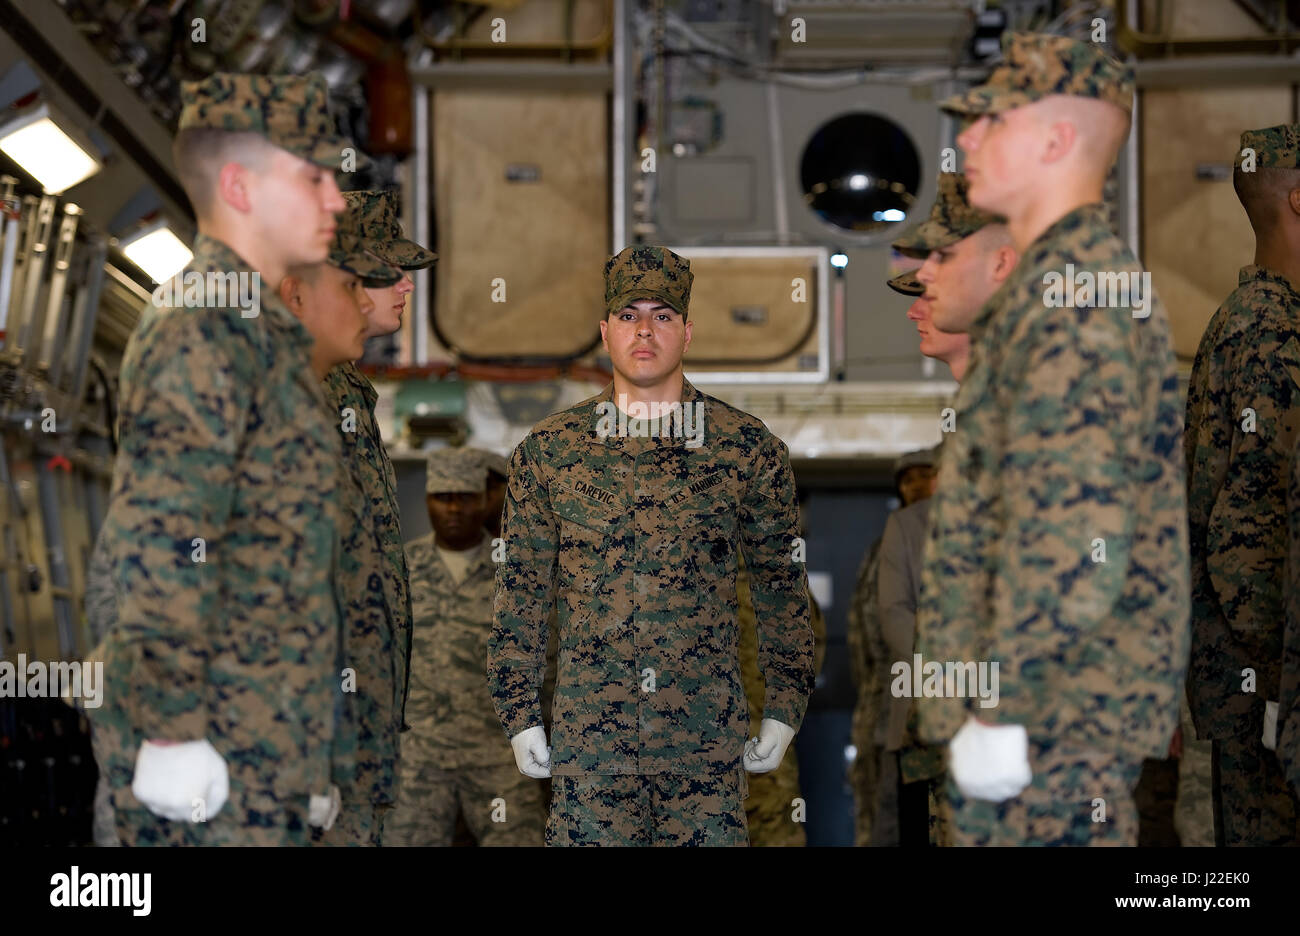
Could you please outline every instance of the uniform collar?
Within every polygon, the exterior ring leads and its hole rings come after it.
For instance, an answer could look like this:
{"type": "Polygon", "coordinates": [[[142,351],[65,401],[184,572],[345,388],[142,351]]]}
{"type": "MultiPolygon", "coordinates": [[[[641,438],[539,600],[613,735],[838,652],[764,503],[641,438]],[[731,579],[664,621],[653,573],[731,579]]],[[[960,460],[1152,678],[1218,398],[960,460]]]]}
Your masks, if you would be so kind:
{"type": "Polygon", "coordinates": [[[354,362],[348,362],[336,366],[331,371],[331,375],[347,385],[361,395],[369,408],[373,410],[378,397],[377,392],[371,382],[359,369],[354,362]]]}
{"type": "Polygon", "coordinates": [[[1035,277],[1040,275],[1038,267],[1044,260],[1050,261],[1064,252],[1064,246],[1060,242],[1070,236],[1077,230],[1102,228],[1110,231],[1109,210],[1105,203],[1097,202],[1079,206],[1061,217],[1040,234],[1026,249],[1019,259],[1016,268],[999,289],[985,304],[969,329],[973,348],[981,337],[988,329],[995,314],[1006,305],[1005,298],[1017,285],[1020,278],[1016,273],[1021,273],[1027,277],[1035,277]]]}
{"type": "MultiPolygon", "coordinates": [[[[269,328],[283,341],[294,347],[303,349],[304,357],[308,357],[313,340],[310,334],[280,300],[277,292],[261,279],[258,292],[259,296],[260,313],[269,328]]],[[[187,271],[204,273],[213,272],[253,272],[251,265],[227,244],[213,237],[200,233],[195,238],[192,261],[187,267],[187,271]]]]}
{"type": "MultiPolygon", "coordinates": [[[[467,572],[465,582],[478,569],[485,566],[490,568],[491,574],[496,575],[491,559],[492,539],[485,528],[483,537],[478,544],[470,549],[459,554],[467,558],[467,572]]],[[[436,556],[436,565],[440,573],[447,574],[448,570],[441,557],[442,549],[437,545],[435,533],[431,532],[428,536],[431,553],[436,556]]]]}
{"type": "Polygon", "coordinates": [[[1242,267],[1239,272],[1239,286],[1243,286],[1253,281],[1264,281],[1280,286],[1289,292],[1300,301],[1300,296],[1297,292],[1295,285],[1284,275],[1269,268],[1252,264],[1242,267]]]}
{"type": "MultiPolygon", "coordinates": [[[[607,406],[602,412],[611,412],[614,420],[626,419],[618,412],[614,398],[614,384],[612,380],[597,397],[592,400],[591,423],[591,436],[593,440],[616,450],[637,454],[654,449],[675,449],[686,441],[670,438],[637,438],[621,435],[616,432],[602,435],[595,430],[596,422],[600,417],[595,408],[603,403],[615,404],[615,409],[611,411],[607,406]]],[[[699,404],[704,406],[707,415],[707,402],[703,394],[683,375],[681,401],[682,405],[699,404]]],[[[693,452],[707,449],[709,435],[706,414],[703,444],[693,448],[693,452]]]]}

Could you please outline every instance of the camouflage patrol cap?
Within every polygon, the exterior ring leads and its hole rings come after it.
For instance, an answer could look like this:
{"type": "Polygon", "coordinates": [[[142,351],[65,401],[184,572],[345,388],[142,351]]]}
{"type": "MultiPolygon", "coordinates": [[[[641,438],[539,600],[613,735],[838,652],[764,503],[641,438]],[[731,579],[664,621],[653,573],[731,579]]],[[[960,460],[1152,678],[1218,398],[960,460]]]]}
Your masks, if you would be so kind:
{"type": "Polygon", "coordinates": [[[1248,149],[1254,151],[1254,168],[1295,169],[1300,167],[1300,124],[1285,124],[1272,127],[1242,132],[1238,152],[1234,161],[1235,168],[1241,169],[1244,151],[1248,149]]]}
{"type": "Polygon", "coordinates": [[[367,165],[369,160],[345,138],[339,135],[328,109],[327,85],[321,73],[314,72],[305,76],[215,73],[202,80],[182,83],[178,130],[202,128],[257,134],[289,152],[324,168],[339,170],[346,148],[355,151],[357,168],[367,165]]]}
{"type": "Polygon", "coordinates": [[[972,207],[968,199],[969,184],[965,175],[958,173],[940,173],[938,180],[938,193],[927,220],[892,242],[894,248],[912,256],[923,256],[934,250],[949,246],[975,233],[989,223],[1001,223],[1003,219],[972,207]]]}
{"type": "Polygon", "coordinates": [[[506,458],[494,452],[483,450],[477,450],[480,454],[480,456],[486,470],[499,476],[504,479],[508,479],[509,475],[508,463],[506,458]]]}
{"type": "Polygon", "coordinates": [[[1053,35],[1033,33],[1011,33],[1004,36],[1002,61],[983,84],[939,103],[943,110],[970,115],[995,113],[1032,103],[1050,95],[1068,95],[1104,100],[1132,114],[1135,80],[1132,68],[1107,54],[1099,44],[1053,35]]]}
{"type": "Polygon", "coordinates": [[[440,448],[429,452],[426,459],[426,493],[483,493],[486,489],[486,472],[479,451],[467,448],[440,448]]]}
{"type": "Polygon", "coordinates": [[[606,281],[606,315],[616,313],[638,299],[658,299],[684,316],[687,314],[693,277],[689,261],[663,246],[628,246],[607,261],[604,269],[606,281]]]}
{"type": "Polygon", "coordinates": [[[382,191],[357,191],[344,193],[349,216],[357,216],[358,235],[365,243],[366,248],[386,262],[403,270],[420,270],[431,266],[437,259],[437,254],[405,237],[398,219],[399,203],[397,192],[392,190],[382,191]]]}
{"type": "Polygon", "coordinates": [[[381,288],[393,285],[401,278],[401,271],[385,263],[368,252],[360,239],[347,231],[344,219],[340,219],[339,227],[330,245],[329,254],[324,262],[339,269],[352,273],[360,277],[367,288],[381,288]]]}
{"type": "Polygon", "coordinates": [[[894,470],[895,484],[899,480],[904,472],[910,468],[920,466],[926,466],[933,467],[938,465],[939,461],[940,445],[929,448],[906,453],[895,461],[894,470]]]}
{"type": "Polygon", "coordinates": [[[911,270],[887,280],[887,285],[896,292],[911,296],[918,296],[924,293],[924,287],[917,278],[915,270],[911,270]]]}

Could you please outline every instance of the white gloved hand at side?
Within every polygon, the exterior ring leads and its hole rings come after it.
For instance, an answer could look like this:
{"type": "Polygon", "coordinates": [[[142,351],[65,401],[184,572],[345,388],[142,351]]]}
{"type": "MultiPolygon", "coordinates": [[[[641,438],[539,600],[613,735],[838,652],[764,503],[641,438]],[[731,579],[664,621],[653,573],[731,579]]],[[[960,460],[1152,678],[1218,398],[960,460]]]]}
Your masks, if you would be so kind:
{"type": "Polygon", "coordinates": [[[1033,779],[1028,757],[1028,740],[1025,728],[1017,724],[986,725],[969,715],[967,721],[954,736],[949,746],[949,769],[953,779],[962,794],[969,798],[1000,802],[1018,795],[1033,779]]]}
{"type": "Polygon", "coordinates": [[[225,760],[207,740],[203,740],[166,744],[156,744],[147,740],[139,746],[131,790],[136,798],[154,814],[175,821],[193,820],[198,807],[204,820],[213,818],[225,804],[229,793],[229,773],[225,760]]]}
{"type": "Polygon", "coordinates": [[[1275,751],[1277,742],[1277,723],[1279,711],[1279,703],[1275,701],[1266,701],[1266,705],[1261,742],[1263,747],[1271,751],[1275,751]]]}
{"type": "Polygon", "coordinates": [[[776,769],[781,763],[787,749],[795,734],[795,730],[787,724],[774,719],[764,718],[761,723],[759,735],[746,743],[743,759],[745,769],[752,773],[765,773],[776,769]]]}
{"type": "Polygon", "coordinates": [[[519,771],[526,776],[537,779],[547,778],[551,776],[550,763],[551,750],[548,746],[544,727],[536,726],[525,730],[512,737],[510,741],[519,771]]]}
{"type": "Polygon", "coordinates": [[[308,824],[329,831],[336,819],[341,808],[341,795],[338,786],[331,785],[328,795],[322,795],[314,794],[310,796],[308,824]]]}

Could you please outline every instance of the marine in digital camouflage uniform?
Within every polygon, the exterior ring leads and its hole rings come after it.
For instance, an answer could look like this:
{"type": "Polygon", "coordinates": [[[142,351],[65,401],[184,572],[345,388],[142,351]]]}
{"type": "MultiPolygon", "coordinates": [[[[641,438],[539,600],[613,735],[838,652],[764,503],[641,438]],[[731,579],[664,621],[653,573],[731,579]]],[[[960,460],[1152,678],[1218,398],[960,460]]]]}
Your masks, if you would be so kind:
{"type": "MultiPolygon", "coordinates": [[[[792,749],[777,769],[765,774],[753,774],[748,779],[749,791],[745,804],[750,844],[754,846],[802,847],[806,844],[806,807],[797,814],[804,817],[796,820],[796,799],[802,798],[797,757],[792,749]]],[[[750,725],[756,725],[761,721],[765,687],[758,665],[758,640],[756,620],[750,595],[749,576],[742,555],[738,557],[737,588],[741,674],[749,709],[750,725]]],[[[827,635],[824,614],[809,591],[810,621],[814,635],[814,674],[820,673],[824,658],[827,635]]]]}
{"type": "MultiPolygon", "coordinates": [[[[545,660],[547,616],[558,598],[560,648],[549,763],[553,784],[547,844],[744,845],[748,708],[740,675],[736,602],[737,555],[744,549],[759,632],[758,661],[766,686],[763,717],[798,731],[813,684],[813,642],[803,565],[792,560],[799,519],[787,449],[759,420],[702,393],[682,378],[679,413],[702,413],[702,444],[650,414],[620,428],[613,383],[604,392],[539,422],[512,455],[504,528],[505,561],[499,566],[495,624],[489,646],[488,677],[498,715],[509,739],[543,724],[538,695],[545,660]]],[[[662,247],[629,247],[606,263],[606,341],[613,360],[638,367],[634,353],[609,343],[609,335],[642,337],[654,356],[643,361],[653,387],[676,382],[691,326],[685,323],[692,277],[688,262],[662,247]]]]}
{"type": "MultiPolygon", "coordinates": [[[[96,655],[105,662],[105,704],[91,712],[97,760],[109,783],[119,836],[125,844],[306,844],[309,797],[327,794],[333,777],[351,763],[352,729],[336,669],[340,642],[340,612],[330,571],[338,558],[342,487],[346,479],[341,446],[320,385],[309,368],[310,336],[274,296],[274,283],[262,283],[259,308],[243,315],[235,295],[176,289],[170,301],[147,305],[126,350],[121,371],[120,444],[104,535],[118,613],[96,655]],[[219,812],[200,823],[159,818],[137,801],[131,791],[137,748],[146,739],[211,742],[229,769],[229,800],[219,812]]],[[[322,77],[218,75],[183,86],[179,129],[250,132],[323,169],[337,168],[348,143],[335,134],[322,77]]],[[[205,233],[202,219],[186,274],[257,274],[232,248],[205,233]]],[[[292,256],[286,247],[285,263],[306,262],[309,231],[292,256]]]]}
{"type": "MultiPolygon", "coordinates": [[[[375,532],[377,550],[368,543],[364,559],[352,561],[354,582],[351,600],[367,606],[351,621],[358,646],[348,652],[347,664],[357,672],[357,696],[361,730],[360,787],[368,787],[368,807],[355,800],[347,801],[329,841],[381,844],[383,820],[397,799],[399,738],[407,691],[411,642],[411,606],[406,552],[401,531],[396,477],[374,414],[377,391],[353,361],[333,368],[326,378],[325,388],[340,425],[349,467],[363,494],[364,525],[375,532]]],[[[359,191],[343,193],[347,207],[340,220],[340,230],[378,261],[401,272],[426,268],[435,262],[436,254],[405,238],[397,218],[398,198],[393,191],[359,191]]],[[[367,288],[382,288],[395,284],[395,276],[368,280],[367,288]]],[[[371,327],[370,334],[386,334],[386,329],[371,327]]],[[[360,536],[360,526],[350,532],[353,537],[360,536]]]]}
{"type": "Polygon", "coordinates": [[[1285,273],[1266,265],[1271,255],[1284,250],[1283,228],[1298,225],[1287,202],[1289,188],[1300,188],[1300,125],[1287,125],[1243,132],[1233,181],[1257,235],[1256,262],[1240,270],[1238,285],[1213,316],[1200,342],[1188,390],[1185,439],[1193,594],[1192,640],[1187,692],[1198,737],[1214,741],[1214,796],[1221,812],[1220,841],[1226,845],[1300,845],[1296,793],[1289,789],[1277,754],[1264,748],[1262,738],[1266,700],[1277,702],[1281,695],[1288,539],[1287,474],[1300,436],[1300,294],[1285,273]],[[1246,161],[1254,151],[1254,172],[1246,161]]]}
{"type": "MultiPolygon", "coordinates": [[[[383,813],[395,799],[397,742],[405,682],[405,641],[401,614],[391,601],[392,591],[386,587],[389,569],[371,492],[382,484],[381,465],[370,464],[369,436],[364,443],[358,436],[368,428],[376,433],[373,421],[373,388],[368,399],[348,377],[333,385],[330,380],[351,362],[332,366],[322,382],[330,402],[330,414],[341,436],[349,474],[340,499],[345,511],[338,562],[334,573],[343,620],[343,637],[339,665],[356,724],[356,762],[336,782],[342,794],[339,815],[329,830],[313,830],[312,843],[330,846],[379,844],[383,813]]],[[[342,214],[325,264],[358,277],[362,286],[371,289],[395,285],[402,273],[370,252],[360,237],[356,210],[350,207],[342,214]]],[[[373,315],[373,302],[361,309],[373,315]]]]}
{"type": "MultiPolygon", "coordinates": [[[[1136,844],[1137,818],[1132,796],[1143,757],[1164,757],[1177,724],[1177,697],[1187,658],[1189,583],[1178,389],[1164,308],[1151,294],[1146,318],[1134,318],[1132,306],[1049,308],[1044,299],[1048,272],[1121,273],[1140,278],[1141,267],[1108,226],[1106,207],[1099,202],[1070,209],[1027,245],[1014,272],[972,325],[972,360],[954,403],[957,430],[945,441],[925,555],[917,647],[925,660],[998,663],[1001,701],[985,709],[973,698],[918,699],[922,739],[948,742],[971,714],[986,722],[1025,726],[1033,780],[1020,794],[998,803],[964,798],[948,783],[957,844],[1136,844]],[[1093,822],[1096,798],[1104,799],[1105,822],[1093,822]],[[1104,540],[1105,561],[1094,561],[1098,539],[1104,540]]],[[[1093,98],[1132,113],[1132,72],[1090,44],[1059,37],[1018,34],[1008,37],[1003,61],[986,84],[941,105],[977,119],[1058,94],[1093,98]]],[[[1105,166],[1096,166],[1098,196],[1105,166]]]]}
{"type": "Polygon", "coordinates": [[[414,619],[411,689],[407,709],[408,731],[402,735],[402,782],[397,806],[385,825],[386,845],[451,846],[459,812],[480,846],[542,846],[545,810],[540,781],[519,774],[509,742],[502,737],[485,676],[488,635],[492,627],[496,569],[492,544],[480,527],[484,518],[485,467],[477,450],[439,448],[428,455],[427,494],[452,501],[469,494],[456,517],[471,529],[467,532],[429,510],[434,532],[408,544],[414,619]],[[460,557],[465,564],[464,578],[458,582],[448,562],[460,557]],[[444,550],[458,550],[449,558],[444,550]]]}

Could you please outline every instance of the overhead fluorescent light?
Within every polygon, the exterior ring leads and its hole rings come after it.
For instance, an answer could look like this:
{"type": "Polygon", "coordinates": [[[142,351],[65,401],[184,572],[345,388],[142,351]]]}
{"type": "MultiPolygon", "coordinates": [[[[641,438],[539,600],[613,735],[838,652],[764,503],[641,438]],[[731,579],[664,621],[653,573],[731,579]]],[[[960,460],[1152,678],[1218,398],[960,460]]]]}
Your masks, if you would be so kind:
{"type": "Polygon", "coordinates": [[[193,257],[192,252],[172,231],[164,220],[150,225],[119,241],[119,246],[123,254],[157,283],[163,283],[186,267],[193,257]]]}
{"type": "Polygon", "coordinates": [[[93,144],[68,120],[52,111],[48,103],[43,101],[24,110],[0,127],[0,149],[40,182],[46,194],[58,195],[99,171],[103,165],[93,144]]]}

